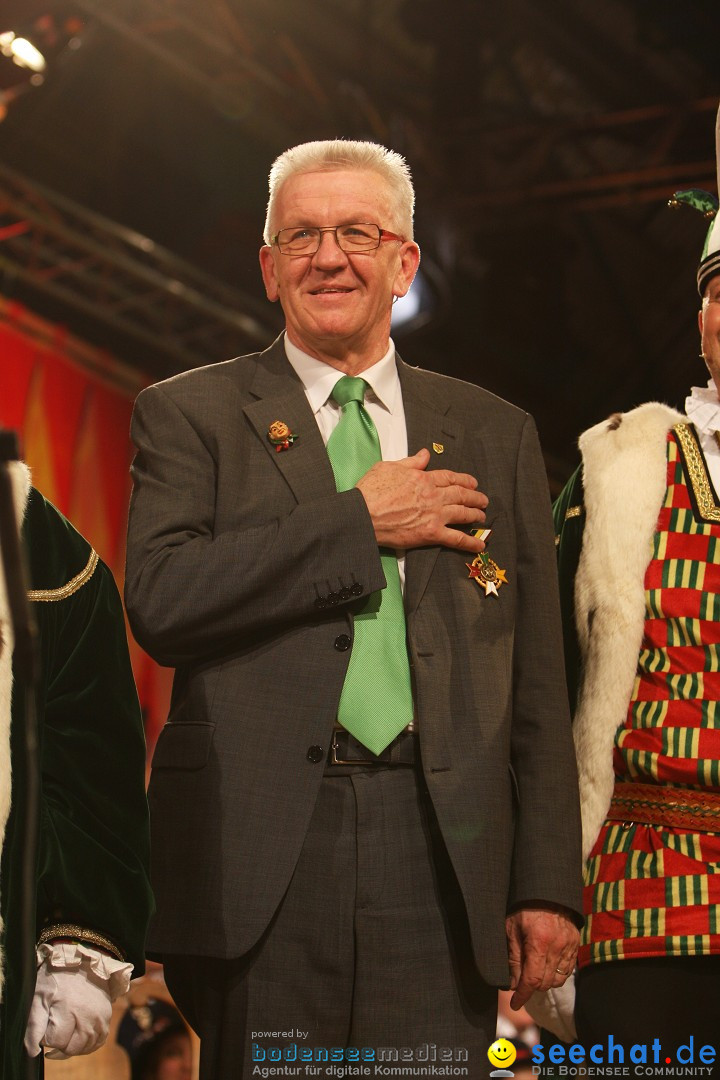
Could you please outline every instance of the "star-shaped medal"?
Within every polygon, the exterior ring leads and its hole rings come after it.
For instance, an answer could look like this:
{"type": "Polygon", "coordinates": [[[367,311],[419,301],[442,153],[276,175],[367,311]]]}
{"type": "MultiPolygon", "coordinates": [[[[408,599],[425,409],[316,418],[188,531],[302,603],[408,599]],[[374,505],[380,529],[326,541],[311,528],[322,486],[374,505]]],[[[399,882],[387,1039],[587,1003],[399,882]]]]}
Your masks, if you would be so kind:
{"type": "MultiPolygon", "coordinates": [[[[503,584],[508,584],[505,570],[500,568],[496,562],[484,550],[474,558],[471,564],[465,563],[470,572],[469,577],[477,582],[478,586],[485,589],[485,595],[491,595],[498,596],[498,588],[503,584]]],[[[479,530],[474,534],[484,540],[488,540],[491,530],[487,529],[483,531],[479,530]]]]}

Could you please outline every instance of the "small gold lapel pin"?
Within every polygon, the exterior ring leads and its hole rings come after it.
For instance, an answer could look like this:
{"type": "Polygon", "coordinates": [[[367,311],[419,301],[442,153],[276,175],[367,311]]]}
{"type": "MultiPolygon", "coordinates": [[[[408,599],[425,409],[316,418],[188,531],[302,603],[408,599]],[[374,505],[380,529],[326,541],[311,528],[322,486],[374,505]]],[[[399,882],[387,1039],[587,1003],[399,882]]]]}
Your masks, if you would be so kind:
{"type": "Polygon", "coordinates": [[[280,452],[289,449],[299,436],[292,433],[288,425],[284,421],[277,420],[270,424],[268,431],[268,438],[275,448],[276,452],[280,452]]]}
{"type": "MultiPolygon", "coordinates": [[[[470,572],[468,577],[475,580],[480,588],[484,588],[486,596],[492,594],[498,597],[498,588],[508,583],[505,570],[501,569],[495,561],[485,551],[478,554],[471,563],[466,565],[470,572]]],[[[477,529],[474,535],[487,542],[492,530],[488,529],[483,530],[477,529]]]]}
{"type": "Polygon", "coordinates": [[[434,452],[439,455],[444,453],[444,445],[437,442],[433,442],[432,447],[434,452]]]}

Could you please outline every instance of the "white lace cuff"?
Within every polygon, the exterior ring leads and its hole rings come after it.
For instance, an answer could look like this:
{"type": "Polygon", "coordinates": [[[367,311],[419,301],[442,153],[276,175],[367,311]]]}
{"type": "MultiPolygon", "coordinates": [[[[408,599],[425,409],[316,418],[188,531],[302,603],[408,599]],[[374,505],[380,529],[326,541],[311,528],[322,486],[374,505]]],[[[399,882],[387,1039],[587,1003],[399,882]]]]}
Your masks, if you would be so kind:
{"type": "Polygon", "coordinates": [[[72,942],[61,942],[53,943],[47,942],[38,946],[36,952],[38,967],[47,961],[47,967],[52,970],[77,969],[84,966],[93,976],[96,981],[105,984],[105,988],[112,1001],[128,991],[133,965],[116,959],[88,945],[72,942]]]}

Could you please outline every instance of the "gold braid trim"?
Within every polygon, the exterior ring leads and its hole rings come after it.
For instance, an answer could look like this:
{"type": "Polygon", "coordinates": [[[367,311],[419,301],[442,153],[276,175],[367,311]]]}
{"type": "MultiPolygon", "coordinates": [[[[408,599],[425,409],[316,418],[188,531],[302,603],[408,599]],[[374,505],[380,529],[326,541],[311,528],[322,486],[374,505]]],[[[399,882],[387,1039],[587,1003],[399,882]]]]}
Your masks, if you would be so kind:
{"type": "Polygon", "coordinates": [[[691,425],[687,424],[678,424],[673,429],[683,452],[689,476],[700,514],[705,520],[720,522],[720,508],[716,505],[703,456],[691,425]]]}
{"type": "MultiPolygon", "coordinates": [[[[564,520],[565,522],[573,518],[578,517],[583,513],[583,505],[575,505],[567,509],[565,513],[564,520]]],[[[555,547],[559,546],[561,539],[561,535],[557,534],[555,536],[555,547]]]]}
{"type": "Polygon", "coordinates": [[[65,599],[72,595],[85,585],[93,575],[99,562],[99,556],[92,549],[88,562],[84,569],[64,585],[55,589],[28,590],[28,597],[30,601],[53,602],[65,599]]]}
{"type": "Polygon", "coordinates": [[[94,931],[69,923],[59,923],[45,927],[41,933],[38,942],[38,946],[60,938],[69,938],[84,944],[93,945],[105,950],[123,963],[127,960],[126,955],[107,937],[94,931]]]}

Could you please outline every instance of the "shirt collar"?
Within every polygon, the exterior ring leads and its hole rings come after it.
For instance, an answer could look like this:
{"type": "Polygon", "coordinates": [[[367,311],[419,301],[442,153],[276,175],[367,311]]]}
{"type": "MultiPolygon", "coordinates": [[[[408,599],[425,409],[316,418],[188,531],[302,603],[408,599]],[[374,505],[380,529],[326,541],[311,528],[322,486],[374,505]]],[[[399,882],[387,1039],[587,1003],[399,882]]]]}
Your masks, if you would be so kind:
{"type": "Polygon", "coordinates": [[[686,398],[685,407],[687,416],[700,432],[711,435],[716,431],[720,431],[720,402],[717,389],[712,378],[708,380],[707,387],[691,387],[691,394],[686,398]]]}
{"type": "MultiPolygon", "coordinates": [[[[310,405],[315,415],[326,404],[338,379],[342,377],[342,373],[337,369],[309,355],[293,344],[285,333],[284,346],[288,360],[303,384],[310,405]]],[[[380,360],[360,374],[370,387],[370,392],[377,402],[392,415],[397,410],[400,398],[400,383],[395,360],[395,344],[390,338],[388,350],[380,360]]]]}

